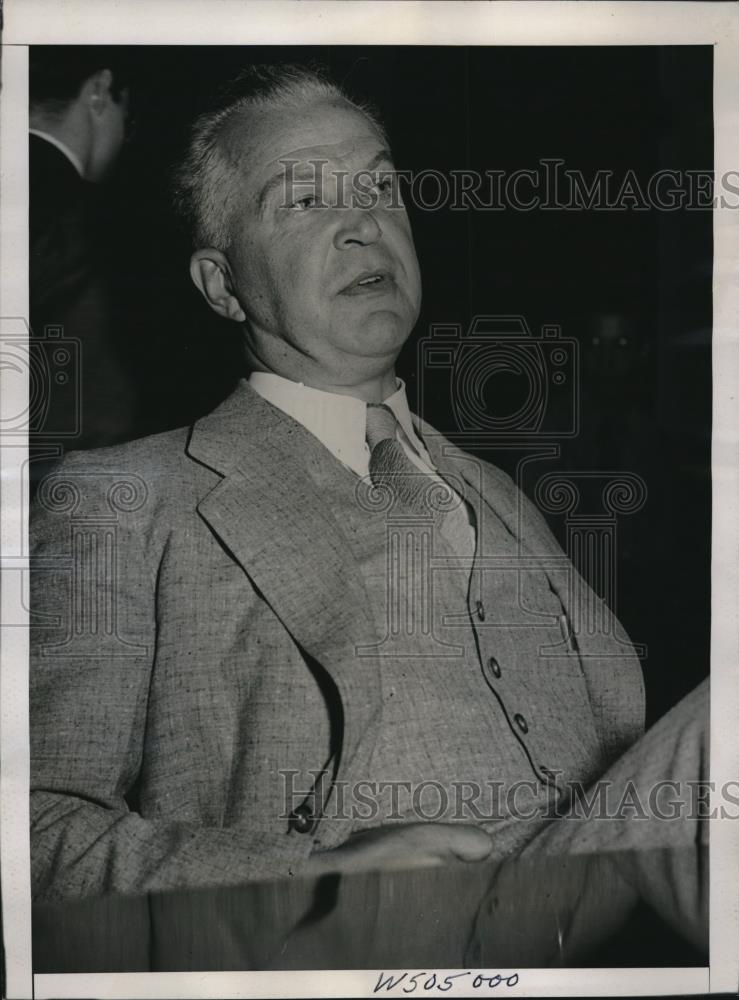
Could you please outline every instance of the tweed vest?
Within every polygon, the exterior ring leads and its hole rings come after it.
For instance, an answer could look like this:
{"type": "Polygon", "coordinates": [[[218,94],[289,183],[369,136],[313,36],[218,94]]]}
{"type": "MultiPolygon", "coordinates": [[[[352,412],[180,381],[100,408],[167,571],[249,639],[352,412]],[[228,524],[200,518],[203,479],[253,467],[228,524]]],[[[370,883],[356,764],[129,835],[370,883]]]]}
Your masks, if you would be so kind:
{"type": "Polygon", "coordinates": [[[342,815],[351,814],[355,831],[395,821],[472,821],[498,828],[514,812],[528,816],[545,810],[569,780],[592,781],[605,766],[577,650],[565,644],[566,615],[543,570],[522,558],[519,544],[472,485],[460,476],[448,480],[467,505],[474,526],[475,552],[467,559],[449,546],[443,532],[427,520],[393,509],[393,502],[321,450],[307,456],[309,469],[357,559],[381,642],[355,648],[357,670],[379,663],[383,704],[379,729],[366,737],[373,741],[366,773],[354,774],[351,788],[342,790],[342,815]]]}

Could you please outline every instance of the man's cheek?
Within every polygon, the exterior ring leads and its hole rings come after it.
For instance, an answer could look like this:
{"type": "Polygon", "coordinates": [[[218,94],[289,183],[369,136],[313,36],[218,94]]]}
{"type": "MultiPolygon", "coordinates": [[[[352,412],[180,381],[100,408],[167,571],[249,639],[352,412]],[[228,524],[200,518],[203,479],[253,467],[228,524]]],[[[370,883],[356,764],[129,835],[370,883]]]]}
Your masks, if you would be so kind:
{"type": "Polygon", "coordinates": [[[284,259],[279,269],[279,275],[283,294],[289,299],[295,297],[298,293],[303,294],[312,292],[320,288],[322,276],[319,264],[320,258],[318,247],[309,243],[305,245],[300,245],[298,253],[292,253],[284,259]]]}

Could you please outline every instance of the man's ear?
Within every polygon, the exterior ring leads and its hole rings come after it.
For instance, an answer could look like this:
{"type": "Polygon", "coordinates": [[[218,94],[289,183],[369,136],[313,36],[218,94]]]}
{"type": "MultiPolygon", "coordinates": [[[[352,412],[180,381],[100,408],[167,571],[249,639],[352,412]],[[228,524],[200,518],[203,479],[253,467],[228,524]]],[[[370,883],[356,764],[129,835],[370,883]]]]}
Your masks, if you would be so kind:
{"type": "Polygon", "coordinates": [[[229,264],[224,254],[218,250],[210,248],[195,251],[191,257],[190,266],[191,278],[212,309],[220,316],[238,322],[245,322],[246,318],[245,312],[233,292],[229,264]]]}
{"type": "Polygon", "coordinates": [[[98,71],[86,80],[81,91],[80,96],[94,114],[99,116],[106,110],[107,106],[112,100],[111,89],[113,78],[111,69],[103,69],[98,71]]]}

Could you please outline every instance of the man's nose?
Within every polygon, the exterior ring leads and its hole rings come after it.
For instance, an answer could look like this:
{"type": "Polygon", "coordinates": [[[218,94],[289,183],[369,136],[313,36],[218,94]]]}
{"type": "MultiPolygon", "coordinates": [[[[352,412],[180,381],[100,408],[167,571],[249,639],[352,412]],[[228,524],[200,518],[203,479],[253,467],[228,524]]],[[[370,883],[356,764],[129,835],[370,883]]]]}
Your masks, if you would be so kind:
{"type": "Polygon", "coordinates": [[[338,209],[340,216],[340,223],[335,232],[334,243],[336,249],[343,250],[350,249],[354,246],[367,246],[379,241],[382,236],[382,230],[372,210],[354,207],[338,209]]]}

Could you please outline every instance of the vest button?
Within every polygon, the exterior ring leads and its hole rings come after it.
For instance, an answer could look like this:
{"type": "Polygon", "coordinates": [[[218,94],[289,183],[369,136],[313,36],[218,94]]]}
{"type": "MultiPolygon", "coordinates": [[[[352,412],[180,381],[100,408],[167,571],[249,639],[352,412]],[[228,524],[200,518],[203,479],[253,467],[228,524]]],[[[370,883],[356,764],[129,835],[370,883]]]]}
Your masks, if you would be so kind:
{"type": "Polygon", "coordinates": [[[288,824],[290,829],[297,833],[304,834],[312,832],[315,828],[316,824],[315,818],[309,805],[303,803],[297,807],[292,813],[289,818],[288,824]]]}
{"type": "Polygon", "coordinates": [[[524,716],[519,713],[514,715],[514,721],[522,733],[526,734],[529,728],[526,720],[524,716]]]}
{"type": "Polygon", "coordinates": [[[489,657],[488,665],[490,670],[495,678],[500,678],[502,672],[499,664],[495,657],[489,657]]]}
{"type": "Polygon", "coordinates": [[[482,602],[478,600],[476,603],[476,611],[479,621],[485,621],[485,610],[484,606],[482,602]]]}

